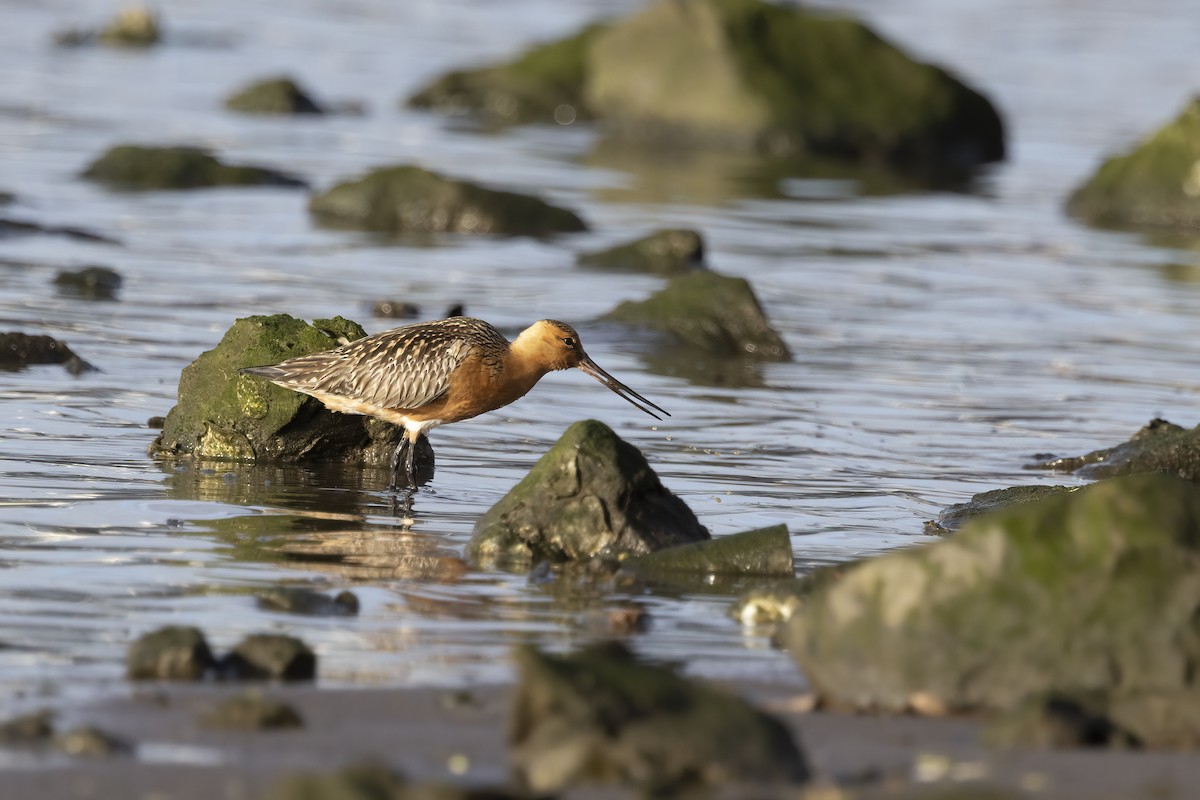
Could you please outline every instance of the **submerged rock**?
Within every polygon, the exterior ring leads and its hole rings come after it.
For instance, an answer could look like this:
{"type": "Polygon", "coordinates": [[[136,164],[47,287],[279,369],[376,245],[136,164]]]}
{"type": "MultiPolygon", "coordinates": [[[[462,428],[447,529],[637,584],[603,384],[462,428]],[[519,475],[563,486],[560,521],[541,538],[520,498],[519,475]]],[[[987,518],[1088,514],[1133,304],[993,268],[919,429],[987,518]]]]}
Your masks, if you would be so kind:
{"type": "Polygon", "coordinates": [[[444,232],[480,234],[543,236],[587,230],[584,222],[569,210],[551,205],[533,196],[489,189],[467,181],[455,180],[415,166],[402,165],[373,170],[360,179],[339,184],[311,198],[308,209],[322,224],[390,234],[444,232]]]}
{"type": "Polygon", "coordinates": [[[604,250],[580,254],[577,258],[577,264],[592,268],[644,272],[669,275],[680,274],[704,267],[704,241],[700,233],[690,229],[661,229],[635,241],[604,250]]]}
{"type": "Polygon", "coordinates": [[[262,167],[252,166],[232,166],[223,163],[206,150],[193,147],[149,147],[130,145],[118,145],[110,149],[90,165],[82,174],[84,178],[128,190],[162,190],[189,189],[222,186],[267,186],[306,187],[305,182],[293,176],[262,167]]]}
{"type": "Polygon", "coordinates": [[[781,524],[769,527],[676,546],[628,559],[622,565],[622,570],[642,578],[651,578],[657,574],[685,572],[706,575],[727,575],[793,577],[795,573],[791,540],[786,525],[781,524]]]}
{"type": "MultiPolygon", "coordinates": [[[[1115,703],[1149,692],[1184,702],[1197,696],[1195,664],[1200,662],[1196,622],[1200,599],[1200,492],[1193,483],[1157,473],[1114,479],[1035,503],[1017,506],[971,521],[953,537],[926,547],[874,558],[849,570],[840,580],[809,595],[789,624],[788,640],[792,654],[820,697],[837,705],[899,711],[917,702],[949,709],[1009,709],[1031,695],[1050,693],[1099,693],[1115,703]]],[[[1138,737],[1161,740],[1161,732],[1143,724],[1138,737]]]]}
{"type": "Polygon", "coordinates": [[[969,501],[952,505],[943,510],[936,521],[930,521],[925,524],[925,533],[932,535],[942,535],[953,532],[970,520],[1003,508],[1039,501],[1051,497],[1075,491],[1079,487],[1035,485],[1011,487],[974,494],[969,501]]]}
{"type": "Polygon", "coordinates": [[[122,278],[116,270],[101,266],[89,266],[76,270],[62,270],[57,273],[54,283],[60,293],[89,300],[114,300],[122,284],[122,278]]]}
{"type": "Polygon", "coordinates": [[[742,358],[763,361],[790,361],[792,356],[782,338],[770,325],[750,285],[745,279],[725,276],[705,269],[671,279],[665,288],[644,301],[625,301],[601,318],[667,333],[686,345],[713,356],[742,358]]]}
{"type": "Polygon", "coordinates": [[[1127,442],[1078,456],[1053,458],[1029,465],[1027,469],[1044,469],[1074,473],[1092,479],[1098,479],[1138,473],[1159,471],[1173,473],[1190,480],[1200,480],[1200,427],[1187,429],[1161,419],[1154,419],[1134,434],[1127,442]]]}
{"type": "Polygon", "coordinates": [[[1194,98],[1178,117],[1126,154],[1107,159],[1090,178],[1072,194],[1067,203],[1069,213],[1089,223],[1100,225],[1124,225],[1166,227],[1188,229],[1200,228],[1200,98],[1194,98]]]}
{"type": "Polygon", "coordinates": [[[30,235],[37,234],[62,236],[74,240],[107,244],[120,244],[118,240],[90,230],[71,226],[47,225],[28,221],[0,218],[0,238],[17,235],[30,235]]]}
{"type": "Polygon", "coordinates": [[[264,697],[259,692],[246,692],[226,699],[201,717],[201,722],[205,727],[232,730],[275,730],[300,728],[304,726],[303,719],[293,706],[282,701],[264,697]]]}
{"type": "Polygon", "coordinates": [[[784,725],[737,697],[680,676],[668,668],[639,663],[625,648],[614,643],[589,647],[573,655],[555,656],[524,646],[516,651],[519,674],[511,721],[511,762],[519,780],[535,792],[548,792],[588,783],[618,783],[634,786],[654,796],[670,796],[694,788],[728,788],[729,784],[796,784],[810,776],[806,759],[784,725]]]}
{"type": "Polygon", "coordinates": [[[126,675],[129,680],[199,680],[210,670],[215,668],[216,664],[203,633],[195,627],[181,626],[168,626],[143,635],[132,643],[127,651],[126,675]]]}
{"type": "Polygon", "coordinates": [[[287,115],[294,114],[309,114],[318,115],[326,113],[295,81],[285,75],[255,82],[241,89],[226,99],[225,107],[230,110],[246,113],[287,115]]]}
{"type": "MultiPolygon", "coordinates": [[[[403,433],[401,428],[369,417],[327,411],[319,401],[253,376],[237,374],[238,368],[274,364],[289,358],[327,350],[366,334],[359,325],[339,317],[329,320],[318,320],[312,325],[286,315],[248,317],[235,321],[215,349],[205,352],[181,373],[177,403],[167,415],[162,432],[149,447],[150,455],[288,462],[315,460],[330,460],[387,467],[403,433]]],[[[427,439],[420,439],[417,454],[418,478],[432,471],[433,455],[427,439]]]]}
{"type": "Polygon", "coordinates": [[[274,587],[258,594],[258,605],[262,608],[299,614],[344,616],[357,614],[359,610],[359,600],[353,592],[343,590],[333,597],[302,587],[274,587]]]}
{"type": "Polygon", "coordinates": [[[222,671],[229,677],[242,680],[310,681],[315,679],[317,662],[316,655],[304,642],[295,637],[279,634],[254,634],[244,638],[224,660],[222,671]]]}
{"type": "Polygon", "coordinates": [[[62,364],[73,376],[97,369],[75,354],[66,344],[46,335],[32,335],[19,332],[0,332],[0,370],[20,370],[32,365],[53,364],[62,364]]]}
{"type": "Polygon", "coordinates": [[[665,488],[640,452],[601,422],[590,420],[574,423],[516,486],[477,521],[468,549],[470,559],[524,563],[534,560],[557,562],[582,561],[601,556],[641,555],[671,546],[709,539],[709,534],[685,503],[665,488]]]}

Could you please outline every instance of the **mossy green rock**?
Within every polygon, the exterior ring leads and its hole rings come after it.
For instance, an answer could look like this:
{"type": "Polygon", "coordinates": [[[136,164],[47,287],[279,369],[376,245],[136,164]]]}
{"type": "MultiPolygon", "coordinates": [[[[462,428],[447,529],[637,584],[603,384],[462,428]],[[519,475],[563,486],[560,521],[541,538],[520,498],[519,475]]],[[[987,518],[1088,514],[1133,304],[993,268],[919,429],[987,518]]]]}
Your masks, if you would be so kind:
{"type": "Polygon", "coordinates": [[[1191,229],[1200,228],[1200,98],[1192,100],[1180,116],[1125,155],[1108,158],[1092,177],[1072,194],[1066,205],[1069,213],[1089,223],[1110,226],[1149,226],[1191,229]]]}
{"type": "Polygon", "coordinates": [[[646,300],[623,302],[602,318],[672,334],[685,344],[715,356],[746,358],[765,361],[789,361],[791,356],[784,341],[770,325],[750,285],[745,279],[726,276],[707,270],[701,270],[671,279],[667,286],[646,300]]]}
{"type": "Polygon", "coordinates": [[[225,659],[224,669],[235,679],[252,680],[310,681],[316,678],[317,658],[313,651],[299,638],[281,634],[254,634],[244,638],[225,659]]]}
{"type": "Polygon", "coordinates": [[[133,642],[127,651],[126,674],[130,680],[198,680],[217,665],[202,632],[198,628],[187,626],[168,626],[143,635],[133,642]]]}
{"type": "Polygon", "coordinates": [[[701,575],[726,575],[792,577],[795,573],[791,539],[786,525],[780,525],[732,534],[689,544],[679,545],[629,559],[622,564],[622,570],[643,578],[651,578],[657,574],[690,573],[701,575]]]}
{"type": "MultiPolygon", "coordinates": [[[[237,374],[238,368],[278,363],[289,358],[327,350],[365,335],[361,327],[340,317],[310,324],[286,315],[248,317],[235,321],[216,348],[204,353],[181,373],[177,404],[167,415],[162,432],[149,448],[150,455],[265,461],[333,460],[387,467],[403,433],[399,427],[370,418],[327,411],[319,401],[253,376],[237,374]]],[[[424,439],[417,458],[424,463],[433,458],[424,439]]]]}
{"type": "Polygon", "coordinates": [[[1072,472],[1091,479],[1099,479],[1146,472],[1169,472],[1191,480],[1200,480],[1200,427],[1187,429],[1161,419],[1153,419],[1138,431],[1126,442],[1079,456],[1055,458],[1029,465],[1028,468],[1072,472]]]}
{"type": "Polygon", "coordinates": [[[533,196],[489,189],[466,181],[454,180],[415,166],[396,166],[374,170],[360,179],[339,184],[311,199],[308,210],[323,224],[389,234],[444,232],[481,234],[544,236],[585,230],[587,225],[571,211],[548,204],[533,196]]]}
{"type": "Polygon", "coordinates": [[[296,114],[324,114],[323,110],[292,78],[281,76],[260,81],[251,84],[238,91],[225,100],[225,107],[230,110],[246,113],[285,115],[296,114]]]}
{"type": "MultiPolygon", "coordinates": [[[[511,760],[518,778],[534,792],[551,792],[585,783],[619,783],[637,787],[650,796],[678,796],[689,788],[728,788],[730,784],[787,784],[804,782],[809,774],[806,759],[784,725],[738,697],[698,683],[663,667],[640,663],[622,646],[606,643],[564,657],[543,653],[529,646],[516,651],[519,674],[511,719],[511,760]]],[[[750,792],[747,796],[774,796],[770,793],[750,792]]]]}
{"type": "Polygon", "coordinates": [[[925,533],[932,535],[944,535],[957,529],[970,520],[998,510],[1016,505],[1040,501],[1055,496],[1075,491],[1078,487],[1055,485],[1034,485],[1007,488],[978,493],[972,496],[969,501],[952,505],[942,511],[936,522],[926,522],[925,533]]]}
{"type": "Polygon", "coordinates": [[[130,145],[119,145],[112,148],[92,163],[82,174],[84,178],[126,190],[168,190],[228,186],[271,186],[304,187],[305,182],[295,177],[269,169],[255,166],[234,166],[225,164],[204,149],[191,147],[149,147],[130,145]]]}
{"type": "Polygon", "coordinates": [[[697,231],[689,229],[662,229],[634,241],[604,250],[580,254],[577,258],[578,265],[592,268],[671,275],[685,273],[702,267],[704,262],[704,239],[697,231]]]}
{"type": "Polygon", "coordinates": [[[535,559],[555,562],[584,561],[600,556],[640,555],[676,545],[709,539],[709,534],[685,503],[665,488],[640,452],[599,421],[589,420],[574,423],[521,481],[477,521],[467,554],[475,560],[526,563],[535,559]]]}
{"type": "Polygon", "coordinates": [[[819,695],[835,704],[899,711],[918,699],[953,709],[1008,709],[1030,695],[1050,692],[1103,694],[1114,700],[1147,692],[1193,697],[1200,685],[1200,489],[1176,477],[1157,474],[1118,478],[1032,504],[1018,506],[971,521],[954,536],[926,547],[871,559],[848,571],[840,580],[809,595],[788,625],[789,650],[819,695]]]}

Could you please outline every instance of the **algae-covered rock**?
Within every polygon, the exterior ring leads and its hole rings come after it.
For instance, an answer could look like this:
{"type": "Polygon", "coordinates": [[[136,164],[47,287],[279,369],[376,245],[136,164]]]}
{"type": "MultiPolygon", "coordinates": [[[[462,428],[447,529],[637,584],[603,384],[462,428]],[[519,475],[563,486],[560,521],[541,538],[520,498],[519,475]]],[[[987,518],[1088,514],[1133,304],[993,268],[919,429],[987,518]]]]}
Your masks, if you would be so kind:
{"type": "Polygon", "coordinates": [[[122,278],[116,270],[101,266],[89,266],[74,270],[62,270],[57,273],[54,283],[60,294],[91,300],[116,300],[116,295],[122,283],[122,278]]]}
{"type": "Polygon", "coordinates": [[[515,652],[519,671],[510,728],[511,762],[519,780],[536,792],[547,792],[587,783],[619,783],[637,787],[653,796],[673,796],[690,788],[727,788],[730,783],[761,784],[790,784],[805,781],[810,773],[804,756],[784,725],[735,696],[684,678],[667,668],[640,663],[621,645],[609,644],[589,647],[574,655],[556,656],[525,646],[515,652]]]}
{"type": "MultiPolygon", "coordinates": [[[[167,415],[162,432],[149,448],[150,455],[288,462],[316,460],[333,460],[387,467],[403,433],[399,427],[363,416],[336,413],[325,409],[319,401],[252,376],[238,374],[238,368],[274,364],[292,357],[328,350],[366,334],[358,324],[343,319],[319,320],[312,325],[286,315],[248,317],[235,321],[216,348],[204,353],[181,373],[177,403],[167,415]]],[[[417,455],[419,472],[430,469],[433,451],[423,437],[417,455]]]]}
{"type": "Polygon", "coordinates": [[[226,165],[204,149],[192,147],[149,147],[118,144],[97,159],[82,173],[82,177],[118,188],[129,190],[161,190],[188,189],[223,186],[267,186],[306,187],[305,182],[293,176],[262,167],[226,165]]]}
{"type": "Polygon", "coordinates": [[[533,196],[489,189],[467,181],[455,180],[415,166],[402,165],[373,170],[362,178],[337,185],[310,199],[309,210],[319,222],[333,226],[390,234],[444,232],[480,234],[543,236],[587,230],[584,222],[569,210],[551,205],[533,196]]]}
{"type": "Polygon", "coordinates": [[[704,575],[728,575],[790,577],[794,576],[793,549],[786,524],[773,526],[672,547],[628,559],[622,565],[622,570],[642,578],[651,578],[657,574],[685,572],[704,575]]]}
{"type": "Polygon", "coordinates": [[[232,730],[276,730],[302,728],[304,724],[303,719],[293,706],[283,701],[265,697],[257,692],[247,692],[225,699],[203,715],[200,721],[205,727],[232,730]]]}
{"type": "Polygon", "coordinates": [[[680,274],[704,267],[704,240],[699,232],[689,229],[661,229],[634,241],[604,250],[580,254],[577,258],[577,263],[590,268],[652,273],[670,275],[680,274]]]}
{"type": "Polygon", "coordinates": [[[1052,458],[1026,466],[1030,469],[1046,469],[1065,472],[1073,472],[1084,477],[1096,479],[1154,471],[1170,472],[1191,480],[1200,480],[1200,427],[1187,429],[1161,419],[1154,419],[1141,428],[1126,442],[1079,456],[1052,458]]]}
{"type": "Polygon", "coordinates": [[[195,627],[177,626],[168,626],[143,635],[131,644],[127,653],[126,674],[130,680],[199,680],[216,664],[203,633],[195,627]]]}
{"type": "Polygon", "coordinates": [[[949,506],[940,513],[936,522],[926,522],[925,532],[932,535],[942,535],[954,531],[970,520],[1003,508],[1034,502],[1058,495],[1075,491],[1078,487],[1034,485],[1011,487],[974,494],[969,501],[949,506]]]}
{"type": "Polygon", "coordinates": [[[1200,492],[1193,483],[1158,473],[1114,479],[1031,504],[1017,506],[970,521],[954,536],[923,548],[877,557],[852,568],[837,582],[808,596],[789,624],[789,649],[817,693],[827,700],[856,707],[901,710],[916,699],[948,709],[1006,709],[1035,693],[1102,693],[1113,699],[1149,692],[1195,696],[1200,649],[1200,492]]]}
{"type": "Polygon", "coordinates": [[[641,555],[671,546],[709,539],[709,534],[685,503],[665,488],[640,452],[599,421],[589,420],[574,423],[516,486],[477,521],[467,554],[473,559],[524,562],[544,559],[552,562],[581,561],[603,556],[641,555]]]}
{"type": "Polygon", "coordinates": [[[1200,98],[1194,98],[1178,117],[1126,154],[1107,159],[1090,178],[1072,194],[1067,203],[1069,213],[1089,223],[1108,226],[1117,225],[1149,226],[1191,229],[1200,228],[1200,98]]]}
{"type": "Polygon", "coordinates": [[[624,301],[601,318],[668,333],[687,345],[716,356],[746,358],[765,361],[789,361],[791,356],[782,338],[770,325],[750,285],[745,279],[725,276],[708,270],[701,270],[671,279],[665,288],[644,301],[624,301]]]}
{"type": "Polygon", "coordinates": [[[46,335],[32,335],[19,332],[2,332],[0,336],[0,370],[19,370],[33,365],[60,364],[72,374],[77,375],[97,369],[75,354],[66,344],[46,335]]]}
{"type": "Polygon", "coordinates": [[[287,115],[294,114],[309,114],[318,115],[326,112],[292,79],[286,76],[280,76],[255,82],[241,89],[226,99],[225,107],[231,110],[246,113],[287,115]]]}
{"type": "Polygon", "coordinates": [[[809,154],[939,169],[968,167],[1004,158],[1004,136],[1001,118],[988,100],[938,67],[917,62],[858,22],[819,11],[752,0],[658,0],[642,11],[534,51],[514,63],[449,74],[415,95],[410,103],[458,111],[465,107],[484,113],[491,121],[564,121],[596,117],[611,136],[660,144],[709,146],[769,153],[809,154]]]}
{"type": "Polygon", "coordinates": [[[310,681],[315,679],[317,660],[312,650],[301,640],[291,636],[280,634],[254,634],[244,638],[225,659],[223,670],[235,679],[252,680],[310,681]]]}
{"type": "Polygon", "coordinates": [[[988,723],[984,736],[989,744],[1001,747],[1055,749],[1065,748],[1130,746],[1135,742],[1126,732],[1117,727],[1107,714],[1107,699],[1101,694],[1073,696],[1052,692],[1030,696],[988,723]]]}

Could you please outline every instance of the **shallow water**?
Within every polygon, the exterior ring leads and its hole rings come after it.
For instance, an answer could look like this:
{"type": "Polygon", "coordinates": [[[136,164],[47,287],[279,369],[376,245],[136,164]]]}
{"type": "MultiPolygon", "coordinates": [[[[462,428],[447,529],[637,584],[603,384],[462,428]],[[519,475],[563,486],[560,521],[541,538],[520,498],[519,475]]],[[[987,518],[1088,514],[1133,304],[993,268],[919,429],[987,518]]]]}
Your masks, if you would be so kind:
{"type": "Polygon", "coordinates": [[[120,688],[124,649],[133,636],[163,624],[198,624],[220,648],[253,631],[286,630],[317,647],[325,684],[419,685],[506,680],[506,648],[522,640],[563,648],[592,637],[588,611],[636,600],[650,612],[651,632],[633,642],[642,653],[683,661],[693,674],[799,681],[788,659],[726,617],[727,598],[700,593],[579,598],[538,577],[466,570],[460,558],[475,518],[508,490],[575,419],[600,417],[640,449],[717,536],[782,521],[790,527],[799,564],[847,559],[923,541],[921,522],[978,491],[1017,484],[1076,480],[1022,470],[1035,453],[1074,454],[1123,439],[1154,415],[1194,425],[1200,288],[1170,278],[1196,257],[1132,234],[1090,231],[1063,217],[1062,200],[1101,158],[1170,119],[1187,99],[1199,34],[1187,0],[1145,4],[920,0],[899,5],[843,1],[898,42],[962,75],[997,101],[1010,127],[1011,160],[982,175],[976,192],[861,197],[850,182],[792,178],[765,186],[741,158],[647,164],[595,147],[590,130],[530,128],[489,135],[397,107],[396,100],[442,69],[499,57],[635,3],[344,2],[159,3],[171,40],[151,52],[51,48],[53,30],[105,20],[110,3],[0,1],[2,189],[18,196],[0,216],[95,229],[120,239],[120,246],[33,235],[0,239],[0,329],[55,335],[103,371],[74,378],[55,366],[3,374],[0,404],[0,697],[40,701],[120,688]],[[376,471],[157,462],[146,457],[147,419],[171,408],[180,371],[242,315],[283,312],[310,319],[342,314],[378,331],[392,325],[368,312],[382,296],[417,302],[430,318],[455,303],[512,331],[541,316],[575,322],[597,362],[674,415],[658,425],[578,374],[552,374],[527,398],[494,414],[435,432],[439,472],[403,525],[376,471]],[[319,188],[382,164],[411,161],[461,176],[540,193],[581,212],[596,232],[552,241],[447,238],[409,247],[310,225],[302,191],[256,189],[114,194],[74,177],[104,147],[123,141],[206,144],[230,160],[262,163],[301,174],[319,188]],[[646,342],[588,320],[660,286],[658,278],[583,272],[572,255],[669,225],[703,230],[715,269],[749,278],[797,358],[760,368],[757,387],[708,387],[660,368],[646,342]],[[248,119],[221,111],[222,97],[249,80],[286,69],[324,99],[362,101],[366,115],[294,120],[248,119]],[[364,608],[357,618],[302,617],[258,609],[252,592],[280,581],[356,591],[364,608]],[[117,302],[85,302],[55,294],[55,271],[90,264],[113,266],[126,278],[117,302]]]}

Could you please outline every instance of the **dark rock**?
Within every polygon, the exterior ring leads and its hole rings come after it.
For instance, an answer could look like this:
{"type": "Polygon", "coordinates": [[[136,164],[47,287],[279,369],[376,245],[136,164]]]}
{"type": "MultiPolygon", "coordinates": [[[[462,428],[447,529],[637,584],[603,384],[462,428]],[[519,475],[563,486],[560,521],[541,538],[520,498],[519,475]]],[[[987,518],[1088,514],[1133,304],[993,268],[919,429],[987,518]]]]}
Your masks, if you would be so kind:
{"type": "Polygon", "coordinates": [[[622,570],[644,578],[652,578],[655,574],[685,572],[707,575],[737,575],[791,577],[795,574],[791,541],[786,525],[781,524],[769,527],[676,546],[628,559],[622,563],[622,570]]]}
{"type": "Polygon", "coordinates": [[[148,418],[146,424],[148,428],[161,430],[164,427],[166,419],[164,416],[153,416],[148,418]]]}
{"type": "Polygon", "coordinates": [[[789,361],[791,356],[784,341],[770,325],[749,283],[744,279],[724,276],[706,269],[671,279],[666,287],[646,300],[623,302],[601,318],[671,334],[686,345],[717,356],[745,358],[763,361],[789,361]]]}
{"type": "Polygon", "coordinates": [[[726,787],[730,784],[793,784],[807,780],[809,773],[805,758],[784,725],[735,696],[699,684],[663,667],[638,663],[625,647],[608,644],[590,647],[573,655],[555,656],[524,646],[515,653],[519,672],[511,723],[511,761],[520,780],[534,791],[545,792],[588,783],[619,783],[636,787],[652,796],[673,796],[689,789],[726,787]]]}
{"type": "Polygon", "coordinates": [[[1186,429],[1161,419],[1154,419],[1138,431],[1125,443],[1073,457],[1050,458],[1027,466],[1026,469],[1045,469],[1064,472],[1072,472],[1092,480],[1146,472],[1170,472],[1190,480],[1200,480],[1200,428],[1186,429]]]}
{"type": "Polygon", "coordinates": [[[1200,98],[1194,98],[1179,116],[1128,153],[1107,159],[1087,182],[1074,191],[1066,204],[1070,214],[1092,224],[1110,226],[1149,226],[1188,229],[1200,228],[1200,170],[1196,166],[1200,161],[1200,98]]]}
{"type": "Polygon", "coordinates": [[[201,724],[207,727],[234,730],[275,730],[301,728],[304,724],[302,717],[289,703],[265,697],[256,692],[248,692],[227,698],[201,717],[201,724]]]}
{"type": "Polygon", "coordinates": [[[224,660],[223,671],[231,678],[242,680],[312,681],[316,676],[316,656],[303,641],[294,637],[278,634],[256,634],[245,637],[224,660]]]}
{"type": "Polygon", "coordinates": [[[311,198],[308,209],[321,224],[389,234],[444,232],[479,234],[543,236],[587,230],[584,222],[571,211],[550,205],[535,197],[511,192],[491,190],[469,182],[450,179],[412,165],[375,169],[360,179],[343,183],[311,198]]]}
{"type": "MultiPolygon", "coordinates": [[[[403,432],[399,427],[368,417],[330,412],[313,398],[275,385],[263,379],[237,373],[238,368],[274,364],[292,357],[327,350],[366,334],[361,327],[340,317],[308,324],[286,315],[248,317],[236,321],[215,349],[205,352],[181,373],[178,404],[168,414],[162,434],[149,446],[150,455],[290,462],[314,460],[328,460],[388,467],[403,432]]],[[[426,438],[421,438],[417,455],[418,477],[432,470],[433,454],[426,438]]]]}
{"type": "Polygon", "coordinates": [[[83,173],[82,177],[124,190],[160,190],[189,189],[222,186],[265,186],[306,187],[305,182],[293,176],[265,168],[253,166],[232,166],[223,163],[206,150],[193,147],[148,147],[129,145],[120,145],[112,148],[90,165],[83,173]]]}
{"type": "Polygon", "coordinates": [[[225,100],[225,107],[231,110],[246,113],[290,115],[291,114],[322,114],[326,112],[294,81],[285,75],[256,82],[240,90],[225,100]]]}
{"type": "Polygon", "coordinates": [[[108,244],[119,244],[119,240],[85,229],[67,226],[46,225],[32,222],[0,218],[0,239],[8,236],[37,234],[62,236],[75,240],[108,244]]]}
{"type": "Polygon", "coordinates": [[[680,499],[665,489],[640,452],[599,421],[589,420],[573,424],[517,485],[477,521],[468,550],[469,557],[478,560],[526,563],[532,560],[581,561],[603,556],[640,555],[669,547],[710,538],[693,513],[680,499]]]}
{"type": "Polygon", "coordinates": [[[926,522],[925,532],[934,535],[942,535],[954,531],[970,520],[1003,508],[1039,501],[1051,497],[1075,491],[1078,487],[1035,485],[1013,487],[974,494],[968,502],[951,505],[941,512],[936,522],[926,522]]]}
{"type": "Polygon", "coordinates": [[[89,266],[76,270],[62,270],[57,273],[54,282],[60,293],[91,300],[113,300],[122,283],[121,275],[111,268],[100,266],[89,266]]]}
{"type": "Polygon", "coordinates": [[[420,309],[416,304],[398,300],[379,300],[372,307],[373,316],[392,319],[416,319],[420,313],[420,309]]]}
{"type": "Polygon", "coordinates": [[[0,333],[0,370],[20,370],[32,365],[51,364],[62,364],[73,376],[97,369],[76,355],[67,345],[46,335],[33,335],[17,332],[0,333]]]}
{"type": "Polygon", "coordinates": [[[0,746],[6,747],[21,746],[39,746],[49,743],[54,733],[53,723],[55,716],[54,712],[49,710],[42,710],[13,718],[0,723],[0,746]]]}
{"type": "Polygon", "coordinates": [[[303,587],[274,587],[258,594],[258,604],[261,608],[292,613],[315,615],[353,615],[358,613],[359,603],[356,595],[349,591],[339,592],[334,598],[303,587]]]}
{"type": "MultiPolygon", "coordinates": [[[[1115,479],[1033,503],[1012,507],[968,522],[956,535],[923,548],[886,555],[859,564],[834,583],[807,595],[788,627],[788,643],[793,656],[819,696],[837,705],[900,711],[920,700],[947,709],[1009,709],[1030,695],[1050,693],[1100,693],[1112,700],[1148,692],[1177,697],[1181,702],[1196,695],[1195,663],[1200,663],[1200,639],[1196,629],[1200,599],[1200,491],[1193,483],[1156,473],[1115,479]]],[[[1153,731],[1136,730],[1139,740],[1154,738],[1153,731]]]]}
{"type": "Polygon", "coordinates": [[[82,726],[70,730],[56,737],[55,744],[57,748],[68,755],[93,758],[101,758],[131,754],[134,750],[133,745],[121,738],[93,726],[82,726]]]}
{"type": "Polygon", "coordinates": [[[1074,696],[1052,693],[1031,696],[990,722],[984,734],[989,744],[1002,747],[1053,749],[1095,747],[1133,746],[1135,742],[1128,733],[1120,730],[1107,715],[1106,701],[1103,696],[1074,696]]]}
{"type": "Polygon", "coordinates": [[[645,272],[668,275],[680,274],[704,267],[704,240],[699,232],[689,229],[660,229],[647,236],[626,244],[600,251],[580,254],[577,258],[577,264],[593,268],[645,272]]]}
{"type": "Polygon", "coordinates": [[[199,680],[216,665],[203,633],[195,627],[169,626],[143,635],[131,644],[127,653],[126,676],[132,680],[199,680]]]}

